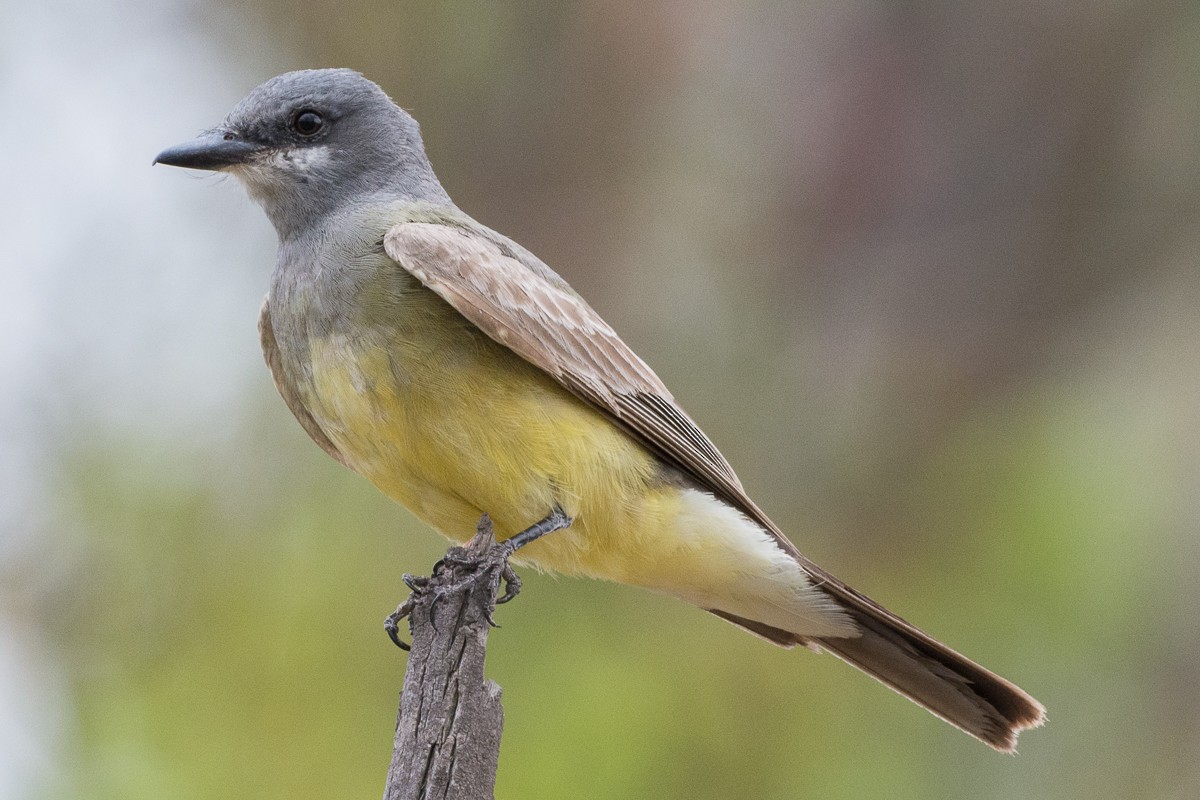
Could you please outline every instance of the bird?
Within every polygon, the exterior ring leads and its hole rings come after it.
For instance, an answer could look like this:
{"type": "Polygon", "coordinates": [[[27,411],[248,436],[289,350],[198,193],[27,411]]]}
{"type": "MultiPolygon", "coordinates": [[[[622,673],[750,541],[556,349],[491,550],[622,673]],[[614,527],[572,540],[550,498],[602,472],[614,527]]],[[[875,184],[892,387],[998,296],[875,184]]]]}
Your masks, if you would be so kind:
{"type": "Polygon", "coordinates": [[[729,463],[652,370],[563,278],[521,245],[474,220],[455,205],[432,170],[416,120],[371,80],[350,69],[315,69],[283,73],[254,88],[217,127],[159,154],[154,163],[232,174],[265,212],[277,233],[279,250],[258,323],[264,358],[285,403],[315,444],[450,539],[465,541],[483,513],[490,516],[498,539],[505,540],[556,514],[571,524],[523,547],[519,562],[566,575],[588,576],[645,588],[688,602],[777,645],[830,652],[996,750],[1013,753],[1020,731],[1043,724],[1045,708],[1026,692],[933,638],[808,560],[751,498],[729,463]]]}

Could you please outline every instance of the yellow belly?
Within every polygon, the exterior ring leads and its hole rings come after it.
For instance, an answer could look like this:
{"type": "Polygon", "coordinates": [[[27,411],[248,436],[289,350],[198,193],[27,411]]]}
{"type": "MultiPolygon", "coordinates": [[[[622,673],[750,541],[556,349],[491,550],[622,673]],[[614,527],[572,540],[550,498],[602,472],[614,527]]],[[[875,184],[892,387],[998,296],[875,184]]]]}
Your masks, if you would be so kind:
{"type": "Polygon", "coordinates": [[[678,490],[661,484],[657,462],[641,445],[541,372],[501,347],[476,340],[427,342],[419,349],[394,337],[360,336],[352,340],[333,336],[311,344],[313,395],[308,404],[321,426],[356,470],[450,539],[469,539],[482,512],[491,515],[499,538],[506,538],[545,517],[556,503],[575,520],[569,530],[544,539],[522,551],[522,560],[554,571],[630,581],[630,558],[643,563],[663,527],[678,513],[678,490]]]}
{"type": "Polygon", "coordinates": [[[710,494],[664,481],[661,466],[649,452],[616,425],[511,352],[475,334],[463,336],[461,324],[451,319],[452,325],[427,327],[418,338],[365,328],[352,338],[332,336],[311,342],[311,381],[304,391],[307,408],[352,467],[449,538],[463,542],[473,534],[480,514],[489,513],[502,540],[545,517],[557,503],[574,521],[569,528],[540,539],[519,552],[519,561],[565,574],[584,575],[655,589],[708,609],[718,609],[807,635],[844,635],[853,628],[813,587],[797,563],[783,552],[760,526],[710,494]]]}

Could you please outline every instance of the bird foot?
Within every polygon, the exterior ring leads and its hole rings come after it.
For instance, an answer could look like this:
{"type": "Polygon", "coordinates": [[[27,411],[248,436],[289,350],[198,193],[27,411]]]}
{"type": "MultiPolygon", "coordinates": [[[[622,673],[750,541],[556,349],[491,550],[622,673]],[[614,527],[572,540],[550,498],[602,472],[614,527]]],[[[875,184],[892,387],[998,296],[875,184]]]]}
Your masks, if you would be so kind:
{"type": "Polygon", "coordinates": [[[403,650],[408,651],[411,647],[399,637],[399,623],[410,617],[419,604],[428,603],[431,622],[437,605],[443,599],[478,588],[473,597],[480,605],[480,610],[488,625],[499,628],[493,617],[496,605],[509,602],[519,594],[522,583],[507,561],[520,548],[549,533],[568,527],[573,520],[556,506],[547,517],[503,542],[496,542],[491,518],[485,513],[478,522],[476,534],[466,545],[453,547],[434,566],[432,576],[420,577],[405,574],[402,579],[411,591],[410,595],[385,621],[385,629],[390,639],[403,650]],[[498,596],[503,581],[505,591],[498,596]]]}

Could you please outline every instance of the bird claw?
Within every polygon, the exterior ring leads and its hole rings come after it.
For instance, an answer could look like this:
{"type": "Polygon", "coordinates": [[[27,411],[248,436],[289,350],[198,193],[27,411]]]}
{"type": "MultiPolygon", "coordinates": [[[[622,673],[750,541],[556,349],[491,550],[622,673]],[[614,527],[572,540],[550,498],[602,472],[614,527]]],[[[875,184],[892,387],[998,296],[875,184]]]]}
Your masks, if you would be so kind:
{"type": "Polygon", "coordinates": [[[522,581],[513,569],[506,563],[500,575],[504,583],[505,587],[504,594],[496,598],[495,603],[497,605],[506,603],[512,600],[520,593],[522,586],[522,581]]]}
{"type": "MultiPolygon", "coordinates": [[[[431,579],[430,577],[416,576],[406,573],[402,575],[402,581],[411,591],[416,592],[424,590],[428,585],[431,579]]],[[[440,560],[434,567],[434,573],[436,573],[442,563],[440,560]]]]}
{"type": "Polygon", "coordinates": [[[428,602],[431,624],[438,603],[443,599],[469,590],[480,581],[487,581],[486,591],[479,593],[481,614],[490,627],[499,627],[493,617],[496,606],[511,601],[520,593],[522,582],[507,561],[516,550],[548,533],[568,527],[572,520],[557,505],[547,517],[500,544],[496,542],[490,518],[485,513],[480,519],[475,536],[465,546],[452,548],[434,566],[432,576],[422,577],[405,574],[401,578],[412,594],[385,621],[385,631],[396,646],[407,652],[412,648],[399,637],[399,623],[409,617],[420,602],[428,602]],[[505,593],[497,597],[502,581],[505,593]]]}
{"type": "Polygon", "coordinates": [[[399,648],[407,652],[411,650],[410,646],[399,637],[399,625],[400,621],[410,616],[416,605],[417,588],[407,580],[413,577],[405,574],[404,579],[406,584],[413,590],[413,594],[408,598],[391,614],[385,620],[384,628],[393,643],[399,648]]]}

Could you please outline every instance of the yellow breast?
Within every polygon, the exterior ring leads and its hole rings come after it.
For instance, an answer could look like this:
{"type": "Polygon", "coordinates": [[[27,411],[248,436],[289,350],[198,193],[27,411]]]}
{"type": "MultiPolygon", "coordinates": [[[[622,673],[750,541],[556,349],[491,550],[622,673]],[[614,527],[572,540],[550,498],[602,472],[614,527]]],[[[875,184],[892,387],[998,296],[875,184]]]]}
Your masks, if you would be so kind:
{"type": "Polygon", "coordinates": [[[437,301],[421,315],[405,315],[418,326],[366,326],[353,337],[334,335],[310,342],[312,380],[305,403],[326,433],[355,469],[449,538],[462,541],[471,536],[481,513],[492,516],[499,538],[507,537],[547,515],[556,503],[576,520],[569,532],[552,536],[522,551],[522,559],[559,572],[623,579],[629,570],[627,555],[640,539],[659,528],[677,503],[675,493],[658,486],[659,469],[654,457],[601,414],[569,393],[551,378],[465,324],[451,309],[437,301]]]}
{"type": "Polygon", "coordinates": [[[819,598],[798,564],[775,544],[766,531],[712,494],[665,480],[660,462],[620,428],[537,369],[474,329],[438,299],[386,317],[386,324],[359,324],[353,336],[331,334],[309,341],[309,379],[301,389],[307,409],[351,466],[446,536],[462,542],[472,535],[481,513],[489,513],[502,540],[542,519],[557,505],[573,518],[573,524],[520,550],[519,561],[565,574],[586,575],[655,589],[696,604],[809,635],[845,634],[851,628],[819,598]]]}

